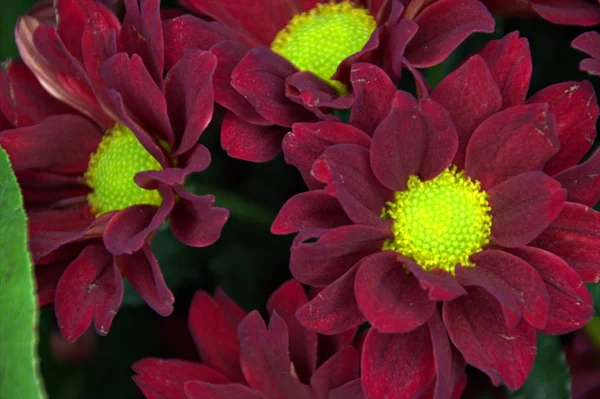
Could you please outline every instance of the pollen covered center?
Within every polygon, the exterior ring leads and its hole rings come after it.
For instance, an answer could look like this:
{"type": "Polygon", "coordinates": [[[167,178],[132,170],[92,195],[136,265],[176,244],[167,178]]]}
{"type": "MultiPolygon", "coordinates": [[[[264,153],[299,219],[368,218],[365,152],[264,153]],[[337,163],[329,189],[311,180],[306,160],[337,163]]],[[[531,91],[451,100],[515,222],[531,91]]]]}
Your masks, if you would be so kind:
{"type": "Polygon", "coordinates": [[[490,242],[492,220],[487,193],[481,189],[479,182],[466,177],[462,171],[457,173],[456,167],[452,166],[433,179],[422,182],[417,176],[410,176],[406,190],[396,192],[394,201],[388,201],[382,215],[393,220],[392,230],[395,237],[384,244],[384,249],[393,250],[413,259],[426,270],[441,269],[454,273],[455,264],[466,266],[475,266],[468,258],[490,242]]]}
{"type": "Polygon", "coordinates": [[[142,145],[130,129],[125,126],[117,124],[105,134],[96,151],[91,157],[85,177],[88,184],[93,191],[88,196],[88,201],[94,213],[98,216],[107,212],[123,209],[133,205],[149,205],[160,206],[162,198],[158,190],[146,190],[137,185],[133,179],[138,172],[163,169],[160,164],[142,145]]]}
{"type": "Polygon", "coordinates": [[[285,28],[278,33],[271,45],[271,49],[284,57],[302,71],[309,71],[332,84],[339,92],[343,93],[347,90],[342,83],[332,79],[340,63],[349,56],[361,50],[376,27],[376,22],[367,9],[347,0],[339,2],[320,3],[314,8],[306,12],[295,15],[285,28]]]}

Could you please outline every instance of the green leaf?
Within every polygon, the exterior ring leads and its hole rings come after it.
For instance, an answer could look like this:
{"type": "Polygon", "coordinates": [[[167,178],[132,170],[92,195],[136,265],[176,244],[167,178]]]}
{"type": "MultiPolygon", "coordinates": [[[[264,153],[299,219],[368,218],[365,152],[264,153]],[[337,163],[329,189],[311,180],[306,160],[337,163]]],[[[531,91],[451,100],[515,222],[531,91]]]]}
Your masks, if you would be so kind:
{"type": "Polygon", "coordinates": [[[594,303],[595,313],[600,316],[600,283],[590,283],[585,285],[587,286],[589,292],[593,299],[594,303]]]}
{"type": "Polygon", "coordinates": [[[517,391],[508,393],[508,399],[566,399],[571,398],[571,375],[558,336],[554,336],[538,334],[537,353],[536,361],[533,369],[526,383],[517,391]]]}
{"type": "Polygon", "coordinates": [[[26,218],[19,189],[6,152],[0,148],[0,321],[0,398],[41,398],[45,397],[38,371],[37,348],[37,334],[38,312],[30,257],[27,249],[26,218]]]}

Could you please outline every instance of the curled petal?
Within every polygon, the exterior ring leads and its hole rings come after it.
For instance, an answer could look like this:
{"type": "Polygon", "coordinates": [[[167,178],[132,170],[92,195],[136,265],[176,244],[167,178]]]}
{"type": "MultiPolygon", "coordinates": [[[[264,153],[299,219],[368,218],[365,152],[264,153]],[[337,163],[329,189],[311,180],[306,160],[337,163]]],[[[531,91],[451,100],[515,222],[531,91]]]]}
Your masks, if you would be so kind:
{"type": "Polygon", "coordinates": [[[567,190],[567,200],[571,202],[580,203],[592,207],[600,200],[600,151],[596,150],[584,163],[574,166],[553,177],[567,190]]]}

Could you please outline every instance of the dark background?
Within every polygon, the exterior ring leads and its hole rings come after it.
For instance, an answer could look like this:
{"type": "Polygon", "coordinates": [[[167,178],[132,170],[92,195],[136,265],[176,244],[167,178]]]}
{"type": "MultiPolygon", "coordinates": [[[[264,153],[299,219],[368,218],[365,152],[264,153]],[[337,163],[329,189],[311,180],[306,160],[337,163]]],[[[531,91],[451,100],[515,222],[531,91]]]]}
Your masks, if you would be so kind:
{"type": "MultiPolygon", "coordinates": [[[[159,232],[153,245],[168,284],[176,295],[176,311],[168,320],[155,315],[130,289],[107,337],[98,337],[91,330],[75,345],[69,346],[58,336],[52,311],[42,310],[40,325],[40,348],[41,366],[46,388],[50,398],[129,398],[141,396],[131,379],[131,366],[135,361],[148,356],[197,358],[186,328],[187,308],[196,289],[212,291],[218,284],[245,309],[263,309],[268,297],[279,284],[290,277],[287,267],[291,237],[279,237],[269,234],[269,227],[278,210],[288,197],[303,190],[303,184],[296,170],[285,164],[281,156],[267,164],[255,165],[227,158],[219,144],[218,125],[222,111],[218,109],[212,125],[200,140],[211,149],[213,161],[209,170],[190,179],[191,188],[198,193],[211,193],[217,195],[217,204],[229,208],[232,214],[220,240],[213,246],[203,249],[188,248],[177,242],[166,228],[159,232]]],[[[468,39],[446,62],[425,72],[427,78],[433,86],[466,56],[478,50],[489,40],[517,30],[530,41],[534,67],[530,93],[557,82],[588,79],[587,75],[578,70],[578,63],[585,56],[570,47],[570,42],[585,29],[556,26],[541,20],[512,20],[497,18],[497,29],[494,35],[477,34],[468,39]]],[[[0,60],[18,57],[13,36],[13,27],[18,15],[24,13],[34,0],[0,0],[0,60]]],[[[406,76],[398,86],[411,91],[412,83],[406,76]]],[[[590,77],[598,92],[600,78],[590,77]]],[[[163,1],[164,5],[174,6],[175,1],[163,1]]]]}

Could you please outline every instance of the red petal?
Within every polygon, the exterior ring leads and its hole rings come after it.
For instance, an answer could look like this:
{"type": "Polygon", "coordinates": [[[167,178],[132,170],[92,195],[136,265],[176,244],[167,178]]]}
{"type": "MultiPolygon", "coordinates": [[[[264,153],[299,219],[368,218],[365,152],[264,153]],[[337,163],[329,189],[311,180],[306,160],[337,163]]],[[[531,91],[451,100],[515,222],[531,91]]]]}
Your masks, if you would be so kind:
{"type": "Polygon", "coordinates": [[[275,312],[282,317],[288,326],[289,336],[289,352],[291,360],[294,365],[294,369],[301,381],[309,381],[311,376],[316,368],[317,362],[317,334],[306,330],[304,328],[295,317],[296,312],[300,307],[308,302],[308,298],[301,284],[294,280],[289,280],[280,286],[270,297],[267,303],[267,310],[271,315],[275,312]]]}
{"type": "Polygon", "coordinates": [[[541,169],[546,162],[557,152],[560,145],[556,131],[556,122],[553,114],[548,113],[548,104],[532,104],[512,107],[497,113],[485,120],[474,132],[467,146],[465,169],[469,176],[480,181],[485,190],[509,178],[525,172],[541,169]]]}
{"type": "Polygon", "coordinates": [[[219,287],[217,287],[214,293],[214,299],[225,313],[226,316],[234,326],[238,326],[248,313],[243,309],[234,301],[219,287]]]}
{"type": "Polygon", "coordinates": [[[469,289],[469,294],[452,301],[444,303],[443,312],[443,319],[451,339],[469,364],[483,371],[491,378],[494,385],[499,385],[502,379],[511,390],[517,390],[526,380],[534,364],[536,353],[536,330],[523,321],[513,329],[508,329],[504,323],[502,315],[493,298],[480,289],[469,289]]]}
{"type": "Polygon", "coordinates": [[[428,322],[429,331],[431,335],[432,347],[436,369],[436,379],[431,396],[434,399],[456,398],[455,393],[458,385],[458,391],[462,392],[461,383],[461,379],[464,378],[465,370],[465,365],[461,356],[455,353],[448,337],[445,326],[439,312],[436,311],[428,322]]]}
{"type": "Polygon", "coordinates": [[[454,299],[459,296],[467,294],[465,290],[457,281],[453,275],[441,269],[435,269],[431,271],[426,271],[420,266],[416,264],[411,260],[403,257],[398,257],[398,260],[413,274],[415,278],[419,280],[421,287],[429,292],[429,299],[433,301],[445,301],[454,299]]]}
{"type": "Polygon", "coordinates": [[[596,150],[587,161],[564,171],[554,177],[567,191],[567,200],[571,202],[577,202],[592,207],[600,200],[600,151],[596,150]]]}
{"type": "Polygon", "coordinates": [[[435,378],[435,363],[428,326],[423,326],[409,333],[399,334],[385,334],[378,332],[375,328],[371,328],[368,333],[364,344],[361,363],[363,390],[368,398],[380,398],[409,399],[416,398],[426,390],[435,378]]]}
{"type": "Polygon", "coordinates": [[[235,158],[253,162],[265,162],[274,158],[281,150],[281,141],[285,133],[289,130],[275,125],[264,126],[251,124],[244,121],[231,112],[227,112],[223,120],[221,127],[221,145],[228,155],[235,158]]]}
{"type": "MultiPolygon", "coordinates": [[[[516,304],[528,323],[539,329],[545,328],[547,322],[549,303],[549,297],[544,282],[534,268],[522,259],[503,251],[491,249],[470,256],[476,267],[457,267],[457,277],[460,283],[467,286],[478,286],[482,287],[495,297],[504,306],[513,310],[516,304]]],[[[515,325],[509,322],[509,326],[515,325]]]]}
{"type": "Polygon", "coordinates": [[[116,261],[125,276],[138,295],[153,309],[162,316],[167,316],[171,314],[173,310],[174,296],[167,286],[158,263],[154,255],[148,246],[144,246],[141,250],[130,255],[123,255],[116,257],[116,261]]]}
{"type": "Polygon", "coordinates": [[[323,290],[313,299],[299,309],[296,315],[301,324],[306,328],[320,333],[329,335],[341,333],[354,328],[363,323],[365,319],[358,308],[355,297],[354,291],[354,287],[357,265],[323,290]]]}
{"type": "Polygon", "coordinates": [[[424,324],[431,316],[435,310],[435,302],[429,299],[426,291],[421,288],[417,280],[408,274],[396,258],[397,254],[391,251],[385,251],[366,258],[361,262],[356,276],[354,288],[356,297],[356,301],[361,311],[372,326],[382,333],[402,333],[410,331],[424,324]]]}
{"type": "Polygon", "coordinates": [[[352,380],[358,378],[359,374],[359,356],[355,348],[351,346],[348,346],[337,353],[318,368],[310,380],[310,384],[315,394],[318,399],[329,399],[330,392],[352,380]]]}
{"type": "Polygon", "coordinates": [[[547,326],[541,331],[546,334],[565,334],[581,328],[587,324],[593,315],[593,301],[579,275],[561,258],[553,254],[534,247],[522,247],[510,250],[510,252],[528,262],[540,275],[544,281],[549,295],[549,311],[547,326]]]}
{"type": "Polygon", "coordinates": [[[512,32],[501,39],[488,42],[484,48],[479,53],[487,63],[489,69],[500,90],[502,97],[502,108],[507,108],[518,105],[522,105],[525,101],[532,73],[532,63],[528,40],[525,38],[519,38],[519,32],[512,32]]]}
{"type": "Polygon", "coordinates": [[[464,64],[441,81],[432,93],[431,98],[439,103],[449,112],[458,134],[458,149],[453,163],[460,168],[464,166],[464,161],[467,145],[472,134],[476,127],[491,115],[500,110],[502,105],[502,96],[485,63],[480,56],[472,56],[464,64]]]}
{"type": "Polygon", "coordinates": [[[494,31],[494,19],[487,9],[477,0],[441,0],[427,6],[413,19],[419,26],[417,33],[406,49],[406,57],[415,67],[422,68],[432,66],[441,62],[469,36],[475,32],[483,32],[490,33],[494,31]]]}
{"type": "Polygon", "coordinates": [[[572,267],[576,270],[585,282],[600,283],[600,213],[586,206],[567,202],[562,211],[550,226],[534,241],[532,245],[542,248],[561,257],[572,267]]]}
{"type": "Polygon", "coordinates": [[[428,180],[436,176],[448,167],[455,155],[458,144],[456,131],[448,113],[438,104],[430,100],[422,100],[418,103],[403,93],[396,96],[392,104],[392,108],[389,114],[377,128],[373,136],[373,140],[370,152],[370,162],[373,172],[379,181],[392,191],[400,191],[406,189],[406,184],[410,175],[418,175],[424,180],[428,180]]]}
{"type": "Polygon", "coordinates": [[[337,388],[330,392],[329,399],[365,399],[365,394],[364,396],[361,380],[362,379],[358,378],[345,384],[338,388],[337,388]]]}
{"type": "Polygon", "coordinates": [[[593,31],[586,32],[578,36],[571,44],[571,46],[585,53],[591,57],[581,61],[580,65],[580,69],[594,75],[600,75],[600,33],[593,31]]]}
{"type": "Polygon", "coordinates": [[[59,328],[64,338],[73,342],[87,330],[93,319],[96,330],[99,334],[106,335],[120,306],[124,292],[123,281],[118,269],[113,263],[112,256],[104,249],[102,244],[89,244],[78,257],[67,268],[59,280],[55,296],[55,309],[59,328]]]}
{"type": "Polygon", "coordinates": [[[381,250],[385,240],[391,238],[391,232],[364,226],[351,225],[329,230],[315,242],[304,242],[296,240],[291,248],[290,266],[291,272],[296,279],[306,284],[316,286],[325,286],[333,282],[344,274],[357,262],[364,257],[381,250]]]}
{"type": "Polygon", "coordinates": [[[504,181],[488,191],[492,218],[491,238],[493,242],[506,247],[517,247],[527,244],[537,237],[559,214],[565,202],[566,192],[557,181],[541,172],[536,171],[521,174],[504,181]]]}
{"type": "Polygon", "coordinates": [[[260,399],[262,397],[249,388],[240,384],[236,384],[216,385],[205,382],[197,381],[190,381],[185,384],[185,399],[260,399]]]}
{"type": "Polygon", "coordinates": [[[544,19],[553,23],[564,25],[593,26],[600,23],[600,7],[597,5],[589,4],[584,1],[563,0],[559,0],[548,4],[534,2],[531,7],[544,19]]]}
{"type": "Polygon", "coordinates": [[[64,262],[58,262],[53,264],[41,265],[36,265],[35,270],[36,284],[38,303],[40,307],[42,307],[53,302],[55,297],[56,288],[59,280],[68,264],[64,262]]]}
{"type": "Polygon", "coordinates": [[[331,196],[323,190],[314,190],[298,194],[291,198],[283,205],[271,227],[272,234],[288,234],[296,232],[302,229],[307,229],[334,228],[339,226],[352,224],[344,212],[336,198],[331,196]]]}
{"type": "Polygon", "coordinates": [[[336,144],[356,144],[368,148],[371,142],[370,137],[362,131],[350,125],[338,122],[328,122],[310,123],[298,123],[293,125],[292,131],[284,137],[282,145],[285,158],[287,163],[295,166],[301,173],[308,187],[312,189],[320,188],[324,185],[316,180],[311,175],[311,169],[313,164],[329,146],[336,144]]]}
{"type": "Polygon", "coordinates": [[[560,149],[543,168],[546,173],[553,175],[577,164],[590,149],[596,136],[596,123],[600,111],[592,84],[586,80],[582,82],[566,82],[550,86],[538,92],[528,99],[527,103],[544,102],[549,104],[549,111],[555,115],[557,124],[557,132],[560,144],[560,149]]]}
{"type": "Polygon", "coordinates": [[[188,325],[203,363],[227,377],[229,381],[245,383],[245,379],[240,368],[240,347],[237,336],[237,324],[227,316],[224,308],[206,293],[198,290],[194,297],[190,309],[188,325]]]}

